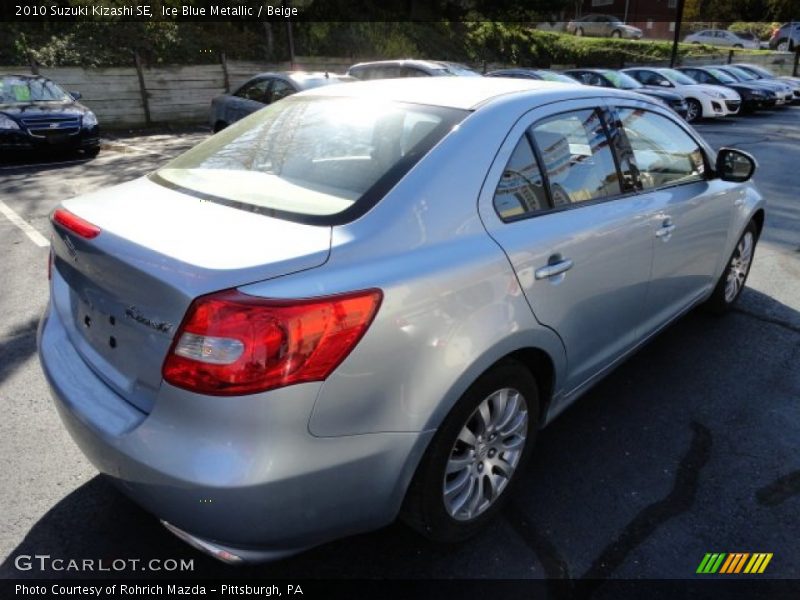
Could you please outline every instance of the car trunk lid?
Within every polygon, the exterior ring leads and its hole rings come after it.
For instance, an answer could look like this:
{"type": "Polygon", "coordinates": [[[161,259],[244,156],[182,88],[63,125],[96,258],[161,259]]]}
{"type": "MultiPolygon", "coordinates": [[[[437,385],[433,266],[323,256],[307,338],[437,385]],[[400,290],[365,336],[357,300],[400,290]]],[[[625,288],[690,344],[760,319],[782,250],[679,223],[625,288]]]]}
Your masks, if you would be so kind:
{"type": "Polygon", "coordinates": [[[290,222],[198,199],[160,186],[144,178],[107,190],[63,202],[64,209],[100,228],[101,234],[89,240],[60,225],[55,225],[52,243],[54,258],[52,301],[68,331],[71,341],[90,367],[121,396],[140,409],[149,413],[161,384],[161,367],[179,326],[192,300],[201,295],[316,267],[326,262],[330,249],[331,228],[290,222]]]}

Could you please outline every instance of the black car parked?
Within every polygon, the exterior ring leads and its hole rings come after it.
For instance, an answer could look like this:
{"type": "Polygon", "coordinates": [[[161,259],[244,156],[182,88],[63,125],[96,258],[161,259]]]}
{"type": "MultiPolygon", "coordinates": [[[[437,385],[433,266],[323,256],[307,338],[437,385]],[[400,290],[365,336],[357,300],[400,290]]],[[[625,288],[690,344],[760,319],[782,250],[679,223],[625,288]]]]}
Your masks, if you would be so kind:
{"type": "Polygon", "coordinates": [[[754,83],[738,82],[728,74],[721,70],[711,67],[679,67],[678,70],[700,83],[724,86],[733,89],[738,92],[742,99],[742,110],[748,111],[771,108],[776,106],[778,99],[777,93],[754,83]]]}
{"type": "Polygon", "coordinates": [[[775,80],[765,80],[759,79],[748,72],[733,65],[724,65],[716,67],[735,79],[739,82],[748,83],[754,83],[777,94],[777,104],[790,104],[793,100],[793,95],[792,88],[787,82],[779,82],[775,80]]]}
{"type": "Polygon", "coordinates": [[[793,101],[800,102],[800,77],[784,76],[780,76],[763,67],[747,63],[738,63],[731,65],[750,74],[760,81],[775,81],[785,83],[791,87],[793,91],[793,101]]]}
{"type": "Polygon", "coordinates": [[[685,119],[688,113],[688,105],[682,96],[673,92],[648,88],[629,75],[608,69],[572,69],[564,72],[585,85],[615,88],[629,90],[649,96],[657,98],[667,105],[685,119]]]}
{"type": "Polygon", "coordinates": [[[0,75],[0,153],[6,154],[20,151],[64,149],[69,150],[81,150],[85,155],[96,156],[100,148],[98,120],[93,112],[78,102],[80,93],[67,93],[49,79],[39,76],[17,75],[0,75]]]}

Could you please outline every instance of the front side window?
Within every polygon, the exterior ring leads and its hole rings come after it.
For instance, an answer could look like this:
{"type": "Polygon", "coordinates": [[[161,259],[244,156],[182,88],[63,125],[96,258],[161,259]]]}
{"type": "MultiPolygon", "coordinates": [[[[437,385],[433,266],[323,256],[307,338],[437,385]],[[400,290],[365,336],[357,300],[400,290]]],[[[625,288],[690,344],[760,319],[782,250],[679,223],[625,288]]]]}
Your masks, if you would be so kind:
{"type": "Polygon", "coordinates": [[[494,207],[500,218],[506,221],[532,214],[549,208],[543,184],[543,179],[533,151],[528,140],[527,135],[523,135],[515,148],[509,161],[504,170],[494,196],[494,207]]]}
{"type": "Polygon", "coordinates": [[[678,125],[664,116],[641,109],[623,108],[618,111],[621,123],[631,146],[638,171],[642,190],[648,190],[670,185],[682,184],[705,179],[705,161],[703,151],[691,136],[678,125]]]}
{"type": "Polygon", "coordinates": [[[156,182],[239,208],[304,222],[333,222],[327,217],[341,213],[362,202],[373,202],[378,192],[395,183],[468,113],[462,110],[386,101],[347,98],[291,96],[245,118],[175,159],[152,176],[156,182]]]}
{"type": "Polygon", "coordinates": [[[552,201],[555,206],[565,205],[617,195],[621,192],[620,181],[605,129],[597,111],[588,109],[553,116],[533,126],[531,132],[539,152],[548,181],[552,201]]]}

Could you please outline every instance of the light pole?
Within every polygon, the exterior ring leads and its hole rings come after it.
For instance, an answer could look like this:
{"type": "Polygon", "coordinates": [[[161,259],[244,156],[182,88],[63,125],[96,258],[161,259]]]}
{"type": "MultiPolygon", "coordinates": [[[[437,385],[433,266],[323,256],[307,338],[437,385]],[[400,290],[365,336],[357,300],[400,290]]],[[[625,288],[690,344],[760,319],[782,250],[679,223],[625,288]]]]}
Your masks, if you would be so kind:
{"type": "Polygon", "coordinates": [[[670,63],[670,68],[674,68],[677,60],[678,45],[680,38],[680,34],[682,22],[685,0],[677,0],[673,44],[670,63]]]}

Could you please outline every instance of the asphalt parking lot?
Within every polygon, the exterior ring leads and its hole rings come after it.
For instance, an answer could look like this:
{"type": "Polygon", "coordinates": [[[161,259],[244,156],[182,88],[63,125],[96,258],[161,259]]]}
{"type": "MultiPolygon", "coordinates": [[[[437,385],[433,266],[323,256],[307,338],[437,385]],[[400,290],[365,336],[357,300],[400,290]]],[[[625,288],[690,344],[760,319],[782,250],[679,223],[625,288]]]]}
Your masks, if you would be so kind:
{"type": "MultiPolygon", "coordinates": [[[[800,368],[800,202],[797,170],[800,157],[800,105],[755,115],[699,124],[697,128],[714,147],[733,146],[752,152],[761,164],[755,180],[769,201],[767,221],[748,285],[737,311],[722,319],[691,312],[586,395],[542,433],[526,479],[495,528],[457,547],[428,544],[400,524],[329,544],[277,563],[244,568],[227,567],[190,549],[96,475],[63,429],[52,405],[35,354],[35,328],[47,301],[47,248],[41,245],[48,233],[48,215],[61,199],[132,179],[147,172],[208,135],[203,131],[112,137],[95,160],[55,159],[34,165],[21,161],[0,168],[0,263],[0,505],[0,577],[84,577],[91,574],[16,569],[15,556],[41,554],[68,559],[194,558],[194,570],[181,576],[231,576],[365,578],[690,578],[706,552],[769,552],[775,555],[763,577],[800,578],[800,368]],[[33,227],[27,233],[8,219],[11,213],[33,227]]],[[[151,577],[161,573],[132,571],[114,574],[151,577]]]]}

